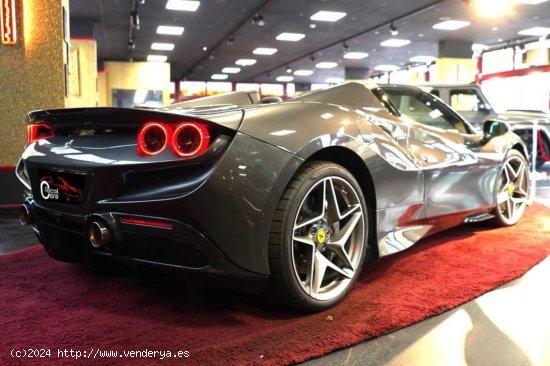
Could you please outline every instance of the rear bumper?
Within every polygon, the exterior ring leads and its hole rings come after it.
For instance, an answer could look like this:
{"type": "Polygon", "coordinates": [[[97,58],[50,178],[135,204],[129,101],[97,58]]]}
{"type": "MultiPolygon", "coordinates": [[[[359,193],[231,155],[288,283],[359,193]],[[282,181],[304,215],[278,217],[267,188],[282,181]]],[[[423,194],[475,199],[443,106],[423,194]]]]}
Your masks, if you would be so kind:
{"type": "Polygon", "coordinates": [[[80,216],[41,207],[31,199],[27,199],[26,204],[31,213],[33,228],[48,254],[58,260],[70,262],[85,262],[89,256],[107,256],[133,266],[146,266],[184,274],[217,278],[224,286],[245,291],[258,292],[264,289],[267,276],[245,270],[235,264],[204,236],[188,225],[184,223],[164,218],[148,217],[115,213],[105,213],[80,216]],[[87,235],[89,224],[94,221],[100,221],[107,224],[112,234],[112,240],[104,247],[96,248],[91,245],[87,235]],[[171,224],[172,228],[163,228],[137,224],[121,223],[121,217],[162,222],[171,224]]]}
{"type": "Polygon", "coordinates": [[[24,187],[35,230],[50,255],[60,260],[83,261],[87,255],[105,255],[139,265],[157,266],[189,273],[218,276],[220,280],[227,279],[240,286],[263,286],[269,273],[268,255],[268,241],[274,212],[284,189],[302,160],[288,152],[242,134],[237,134],[229,147],[216,161],[206,164],[155,163],[126,165],[121,164],[79,163],[62,155],[54,156],[50,154],[24,157],[18,164],[17,173],[24,187]],[[40,174],[42,170],[84,175],[83,197],[79,204],[56,203],[43,199],[40,192],[40,174]],[[114,238],[111,246],[100,250],[93,248],[86,236],[89,223],[97,219],[108,223],[114,238]],[[122,223],[121,217],[144,219],[172,223],[172,229],[122,223]]]}

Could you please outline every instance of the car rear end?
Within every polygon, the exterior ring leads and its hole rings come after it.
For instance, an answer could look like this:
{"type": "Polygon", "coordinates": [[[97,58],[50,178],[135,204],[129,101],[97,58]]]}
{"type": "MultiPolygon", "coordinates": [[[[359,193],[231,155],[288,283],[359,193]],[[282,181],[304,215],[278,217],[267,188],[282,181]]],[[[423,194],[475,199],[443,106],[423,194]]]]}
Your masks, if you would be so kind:
{"type": "MultiPolygon", "coordinates": [[[[223,273],[228,277],[245,278],[254,287],[265,279],[254,266],[238,260],[239,255],[217,243],[222,241],[213,232],[217,226],[207,216],[215,217],[226,194],[219,186],[220,177],[228,174],[225,170],[233,170],[234,158],[224,165],[230,146],[237,140],[243,140],[246,136],[235,137],[244,112],[237,108],[226,108],[193,115],[131,109],[102,108],[31,111],[27,128],[27,145],[15,172],[23,185],[25,202],[21,209],[21,222],[31,225],[50,256],[63,261],[84,262],[92,256],[110,257],[134,264],[160,266],[164,268],[211,274],[223,273]],[[217,171],[221,165],[225,171],[217,171]]],[[[227,199],[229,209],[234,200],[227,199]]]]}

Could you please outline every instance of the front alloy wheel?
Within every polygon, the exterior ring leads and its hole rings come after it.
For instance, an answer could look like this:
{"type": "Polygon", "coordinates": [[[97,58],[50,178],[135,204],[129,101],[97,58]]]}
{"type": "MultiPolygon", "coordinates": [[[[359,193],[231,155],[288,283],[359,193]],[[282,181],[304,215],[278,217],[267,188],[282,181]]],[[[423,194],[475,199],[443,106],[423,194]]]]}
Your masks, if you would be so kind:
{"type": "Polygon", "coordinates": [[[499,226],[510,226],[516,224],[522,216],[527,204],[529,188],[529,178],[528,165],[522,154],[515,150],[511,150],[505,159],[497,185],[496,196],[497,194],[497,206],[495,210],[495,223],[499,226]]]}
{"type": "Polygon", "coordinates": [[[367,208],[360,188],[357,182],[349,172],[336,164],[321,162],[311,162],[302,167],[287,188],[280,203],[276,215],[283,221],[274,221],[271,237],[281,240],[270,240],[270,261],[272,272],[271,283],[275,285],[279,297],[287,304],[303,310],[321,310],[335,305],[347,294],[356,279],[364,261],[367,244],[367,208]]]}

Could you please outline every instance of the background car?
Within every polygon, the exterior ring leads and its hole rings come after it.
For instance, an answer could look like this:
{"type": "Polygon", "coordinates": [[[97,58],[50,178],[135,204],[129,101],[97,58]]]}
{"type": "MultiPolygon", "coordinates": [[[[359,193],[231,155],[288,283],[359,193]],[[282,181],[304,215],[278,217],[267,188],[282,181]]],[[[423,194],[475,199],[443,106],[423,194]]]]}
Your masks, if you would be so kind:
{"type": "Polygon", "coordinates": [[[536,132],[537,145],[536,146],[535,164],[538,168],[550,159],[550,115],[542,111],[524,110],[508,110],[496,113],[479,86],[474,83],[470,84],[432,84],[420,85],[423,89],[439,97],[478,129],[480,129],[485,121],[492,119],[499,119],[507,122],[512,130],[522,138],[526,145],[532,161],[533,161],[532,152],[533,131],[534,121],[537,121],[538,128],[536,132]]]}

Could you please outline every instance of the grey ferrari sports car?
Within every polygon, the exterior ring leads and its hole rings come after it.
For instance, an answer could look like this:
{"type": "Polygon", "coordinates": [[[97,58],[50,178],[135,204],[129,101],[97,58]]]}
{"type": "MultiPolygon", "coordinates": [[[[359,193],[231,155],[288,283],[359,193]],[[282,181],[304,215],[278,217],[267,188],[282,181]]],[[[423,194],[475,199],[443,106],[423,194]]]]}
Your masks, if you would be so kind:
{"type": "Polygon", "coordinates": [[[383,86],[348,83],[278,103],[261,104],[255,93],[240,92],[179,103],[162,110],[95,108],[44,110],[29,113],[27,145],[15,171],[24,188],[25,202],[21,209],[21,223],[31,225],[49,255],[58,260],[87,263],[97,272],[121,262],[138,268],[157,267],[196,277],[210,278],[239,290],[259,292],[266,290],[284,304],[306,310],[321,310],[335,305],[350,291],[368,256],[384,256],[406,249],[425,236],[465,222],[490,220],[497,225],[508,226],[518,222],[528,202],[529,186],[527,155],[523,142],[500,121],[487,121],[482,134],[477,134],[469,124],[436,97],[414,87],[394,85],[383,86]]]}

